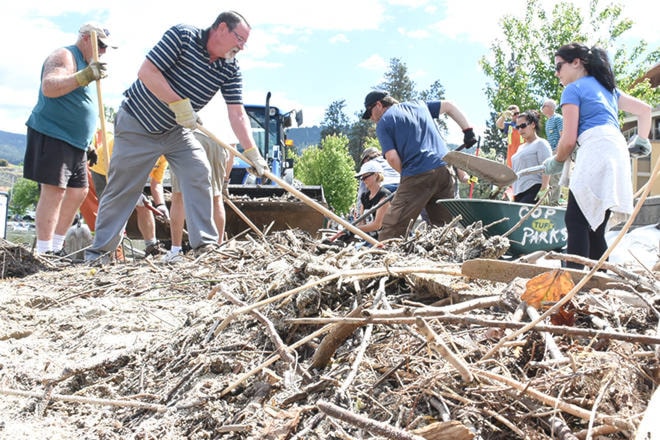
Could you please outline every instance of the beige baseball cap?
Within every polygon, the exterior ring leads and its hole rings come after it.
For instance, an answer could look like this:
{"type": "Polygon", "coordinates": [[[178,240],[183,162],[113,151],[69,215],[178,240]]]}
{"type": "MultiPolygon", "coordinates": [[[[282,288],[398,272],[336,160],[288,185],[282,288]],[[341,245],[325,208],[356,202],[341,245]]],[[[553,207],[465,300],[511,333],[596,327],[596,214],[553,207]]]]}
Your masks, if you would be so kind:
{"type": "Polygon", "coordinates": [[[82,26],[79,31],[80,34],[89,34],[93,31],[95,31],[97,35],[98,40],[107,47],[111,47],[115,49],[118,47],[110,37],[110,32],[108,29],[97,23],[92,22],[88,22],[82,26]]]}

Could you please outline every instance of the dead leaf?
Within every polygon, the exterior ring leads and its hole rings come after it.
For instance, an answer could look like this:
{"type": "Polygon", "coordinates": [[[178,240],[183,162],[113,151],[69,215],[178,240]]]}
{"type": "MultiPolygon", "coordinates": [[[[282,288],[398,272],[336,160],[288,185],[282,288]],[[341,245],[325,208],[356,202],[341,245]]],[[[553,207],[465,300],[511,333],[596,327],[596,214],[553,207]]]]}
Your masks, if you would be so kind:
{"type": "Polygon", "coordinates": [[[574,326],[576,320],[575,315],[575,311],[571,308],[570,310],[563,307],[560,307],[558,311],[550,317],[550,320],[553,325],[570,326],[574,326]]]}
{"type": "Polygon", "coordinates": [[[557,302],[573,288],[574,284],[571,275],[567,272],[560,269],[556,269],[537,276],[529,280],[526,285],[526,291],[521,295],[521,299],[539,311],[545,302],[557,302]]]}

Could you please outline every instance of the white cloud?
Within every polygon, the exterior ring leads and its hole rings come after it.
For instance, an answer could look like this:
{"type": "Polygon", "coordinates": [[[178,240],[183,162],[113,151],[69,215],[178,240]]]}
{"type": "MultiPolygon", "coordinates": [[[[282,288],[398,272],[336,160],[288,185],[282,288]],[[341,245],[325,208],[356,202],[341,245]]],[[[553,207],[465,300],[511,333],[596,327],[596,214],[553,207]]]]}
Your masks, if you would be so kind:
{"type": "Polygon", "coordinates": [[[331,37],[329,41],[334,44],[341,43],[349,43],[350,40],[348,38],[345,34],[341,33],[331,37]]]}
{"type": "Polygon", "coordinates": [[[404,28],[398,28],[397,30],[399,34],[406,38],[417,39],[425,39],[430,38],[431,34],[428,30],[424,29],[408,30],[404,28]]]}
{"type": "Polygon", "coordinates": [[[358,66],[365,69],[370,70],[383,71],[387,68],[388,64],[386,60],[380,55],[374,54],[359,64],[358,66]]]}

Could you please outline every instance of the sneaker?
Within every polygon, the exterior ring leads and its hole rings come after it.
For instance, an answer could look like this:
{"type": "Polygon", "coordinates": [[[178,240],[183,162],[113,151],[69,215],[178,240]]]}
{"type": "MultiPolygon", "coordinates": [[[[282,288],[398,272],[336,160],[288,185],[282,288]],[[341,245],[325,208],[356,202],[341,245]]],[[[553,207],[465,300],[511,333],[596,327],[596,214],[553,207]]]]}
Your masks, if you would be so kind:
{"type": "Polygon", "coordinates": [[[218,249],[218,245],[215,243],[207,243],[209,244],[204,244],[194,249],[193,250],[193,256],[198,257],[205,254],[210,253],[216,252],[218,249]]]}
{"type": "Polygon", "coordinates": [[[178,252],[174,253],[170,251],[166,253],[166,254],[162,256],[160,261],[163,263],[179,263],[183,261],[184,257],[182,252],[178,252]]]}
{"type": "Polygon", "coordinates": [[[69,258],[66,252],[63,248],[58,251],[48,251],[44,253],[39,255],[40,256],[54,261],[65,262],[71,262],[72,260],[73,259],[69,258]]]}
{"type": "Polygon", "coordinates": [[[155,256],[155,257],[167,254],[167,250],[164,247],[160,242],[156,242],[155,244],[151,244],[145,247],[145,256],[155,256]]]}

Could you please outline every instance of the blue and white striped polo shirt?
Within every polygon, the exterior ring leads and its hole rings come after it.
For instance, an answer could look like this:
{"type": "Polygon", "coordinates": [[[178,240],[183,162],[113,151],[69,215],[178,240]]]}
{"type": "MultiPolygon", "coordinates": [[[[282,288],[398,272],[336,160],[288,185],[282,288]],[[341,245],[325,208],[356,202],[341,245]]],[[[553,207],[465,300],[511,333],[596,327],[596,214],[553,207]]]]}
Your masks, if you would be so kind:
{"type": "MultiPolygon", "coordinates": [[[[220,58],[210,64],[210,56],[205,48],[208,37],[208,30],[199,29],[192,26],[179,24],[168,29],[160,40],[146,56],[163,74],[172,88],[179,96],[190,99],[193,109],[198,111],[206,105],[219,89],[227,104],[242,104],[242,77],[236,60],[229,61],[220,58]]],[[[168,104],[158,99],[144,84],[141,80],[137,79],[124,93],[126,97],[125,104],[132,115],[151,133],[162,133],[176,126],[174,114],[169,108],[168,104]]]]}

